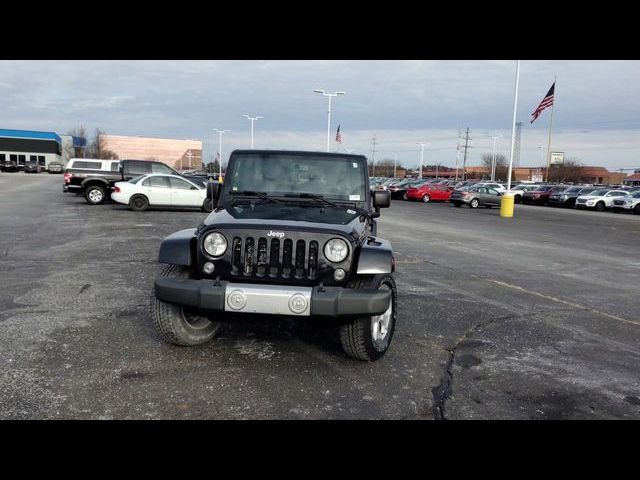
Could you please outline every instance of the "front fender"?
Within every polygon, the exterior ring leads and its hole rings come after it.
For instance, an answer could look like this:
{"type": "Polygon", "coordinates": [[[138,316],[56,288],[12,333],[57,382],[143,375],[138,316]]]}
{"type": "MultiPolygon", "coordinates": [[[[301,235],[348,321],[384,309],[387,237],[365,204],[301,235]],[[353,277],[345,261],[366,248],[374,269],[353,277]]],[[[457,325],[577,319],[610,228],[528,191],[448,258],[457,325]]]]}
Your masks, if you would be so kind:
{"type": "Polygon", "coordinates": [[[365,243],[360,248],[360,252],[358,257],[357,274],[375,274],[392,273],[394,270],[393,251],[390,242],[384,239],[373,237],[369,237],[365,243]]]}
{"type": "Polygon", "coordinates": [[[163,239],[160,247],[158,260],[160,263],[173,264],[187,266],[192,266],[194,263],[196,243],[196,233],[197,229],[192,228],[179,231],[172,234],[163,239]]]}

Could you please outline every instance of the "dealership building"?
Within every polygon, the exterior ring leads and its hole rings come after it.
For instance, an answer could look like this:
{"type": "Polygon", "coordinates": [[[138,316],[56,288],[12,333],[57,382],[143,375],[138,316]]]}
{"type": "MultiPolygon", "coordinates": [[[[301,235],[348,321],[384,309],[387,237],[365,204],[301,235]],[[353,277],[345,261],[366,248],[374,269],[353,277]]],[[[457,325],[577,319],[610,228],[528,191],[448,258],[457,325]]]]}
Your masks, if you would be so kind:
{"type": "Polygon", "coordinates": [[[53,132],[7,129],[0,129],[0,162],[9,161],[13,161],[20,165],[24,165],[27,161],[35,161],[45,168],[52,162],[57,162],[65,164],[63,153],[63,141],[61,137],[53,132]]]}
{"type": "Polygon", "coordinates": [[[61,163],[64,167],[69,159],[86,148],[86,140],[82,138],[68,135],[59,135],[54,132],[10,129],[0,129],[0,162],[11,161],[23,166],[26,162],[33,161],[38,162],[42,168],[47,169],[49,164],[53,162],[61,163]]]}
{"type": "Polygon", "coordinates": [[[126,136],[102,134],[101,138],[103,148],[116,154],[118,159],[158,160],[177,170],[194,170],[203,168],[202,155],[202,141],[187,139],[175,139],[133,136],[126,136]]]}

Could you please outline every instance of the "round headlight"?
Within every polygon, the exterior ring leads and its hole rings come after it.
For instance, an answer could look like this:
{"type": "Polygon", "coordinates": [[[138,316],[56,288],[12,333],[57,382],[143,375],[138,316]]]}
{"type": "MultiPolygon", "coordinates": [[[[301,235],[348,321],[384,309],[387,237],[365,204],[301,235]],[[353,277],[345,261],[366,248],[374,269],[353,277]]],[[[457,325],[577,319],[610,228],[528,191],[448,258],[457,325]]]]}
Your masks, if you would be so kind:
{"type": "Polygon", "coordinates": [[[343,239],[335,238],[330,240],[325,244],[324,251],[325,257],[330,261],[336,263],[343,261],[348,255],[349,251],[347,243],[343,239]]]}
{"type": "Polygon", "coordinates": [[[206,252],[213,257],[218,257],[224,254],[227,248],[227,241],[225,237],[221,234],[217,232],[214,232],[209,234],[205,237],[203,242],[203,246],[206,252]]]}

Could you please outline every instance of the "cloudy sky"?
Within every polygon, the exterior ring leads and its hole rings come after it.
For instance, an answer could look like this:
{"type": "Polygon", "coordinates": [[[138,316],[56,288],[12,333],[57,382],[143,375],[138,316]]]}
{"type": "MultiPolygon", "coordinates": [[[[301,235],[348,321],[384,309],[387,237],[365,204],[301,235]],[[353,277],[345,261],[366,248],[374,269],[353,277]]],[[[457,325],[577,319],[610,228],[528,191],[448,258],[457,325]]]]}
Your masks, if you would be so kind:
{"type": "MultiPolygon", "coordinates": [[[[312,92],[316,89],[347,92],[335,100],[332,110],[332,138],[339,123],[343,134],[342,147],[332,140],[332,148],[348,149],[371,156],[371,137],[377,135],[377,159],[398,157],[399,162],[412,167],[419,162],[419,142],[429,142],[425,150],[425,163],[455,164],[459,129],[470,127],[472,140],[467,164],[478,165],[482,154],[492,151],[491,135],[504,135],[498,142],[498,151],[509,155],[515,74],[515,61],[264,61],[0,61],[0,127],[65,132],[79,124],[92,132],[96,127],[110,134],[203,139],[206,160],[218,151],[218,138],[212,128],[231,129],[222,141],[225,158],[232,149],[250,147],[250,123],[241,115],[264,116],[255,123],[255,147],[269,148],[325,150],[327,98],[312,92]]],[[[612,169],[640,167],[640,61],[542,61],[526,60],[521,63],[518,119],[523,122],[520,161],[521,166],[541,165],[541,144],[546,149],[550,108],[530,125],[530,115],[558,75],[552,148],[587,165],[601,165],[612,169]]]]}

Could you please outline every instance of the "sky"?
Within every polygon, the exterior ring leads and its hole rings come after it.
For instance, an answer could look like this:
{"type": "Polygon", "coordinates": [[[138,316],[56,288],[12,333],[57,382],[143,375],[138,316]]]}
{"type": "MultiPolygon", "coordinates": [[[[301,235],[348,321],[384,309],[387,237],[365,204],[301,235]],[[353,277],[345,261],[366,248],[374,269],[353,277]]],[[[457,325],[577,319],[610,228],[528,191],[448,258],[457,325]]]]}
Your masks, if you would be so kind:
{"type": "MultiPolygon", "coordinates": [[[[347,92],[333,100],[331,120],[331,150],[346,151],[372,156],[372,137],[376,135],[376,160],[397,158],[406,167],[418,166],[421,148],[415,143],[425,142],[424,163],[455,167],[459,130],[471,129],[467,165],[480,165],[481,155],[492,151],[491,135],[498,136],[497,152],[510,156],[516,61],[466,60],[348,60],[332,61],[308,60],[203,61],[193,60],[142,61],[124,60],[55,60],[0,61],[0,128],[56,131],[60,135],[81,124],[91,133],[97,128],[109,134],[202,139],[207,162],[219,149],[219,138],[214,128],[232,130],[223,136],[223,158],[234,149],[250,147],[250,123],[242,114],[265,117],[255,122],[254,148],[326,150],[328,99],[312,91],[318,89],[347,92]],[[337,125],[341,125],[342,145],[334,142],[337,125]]],[[[557,77],[551,148],[586,165],[605,166],[611,170],[640,168],[640,61],[602,60],[561,61],[525,60],[521,62],[517,118],[522,123],[520,166],[540,166],[546,153],[551,109],[547,110],[531,125],[531,114],[557,77]]]]}

